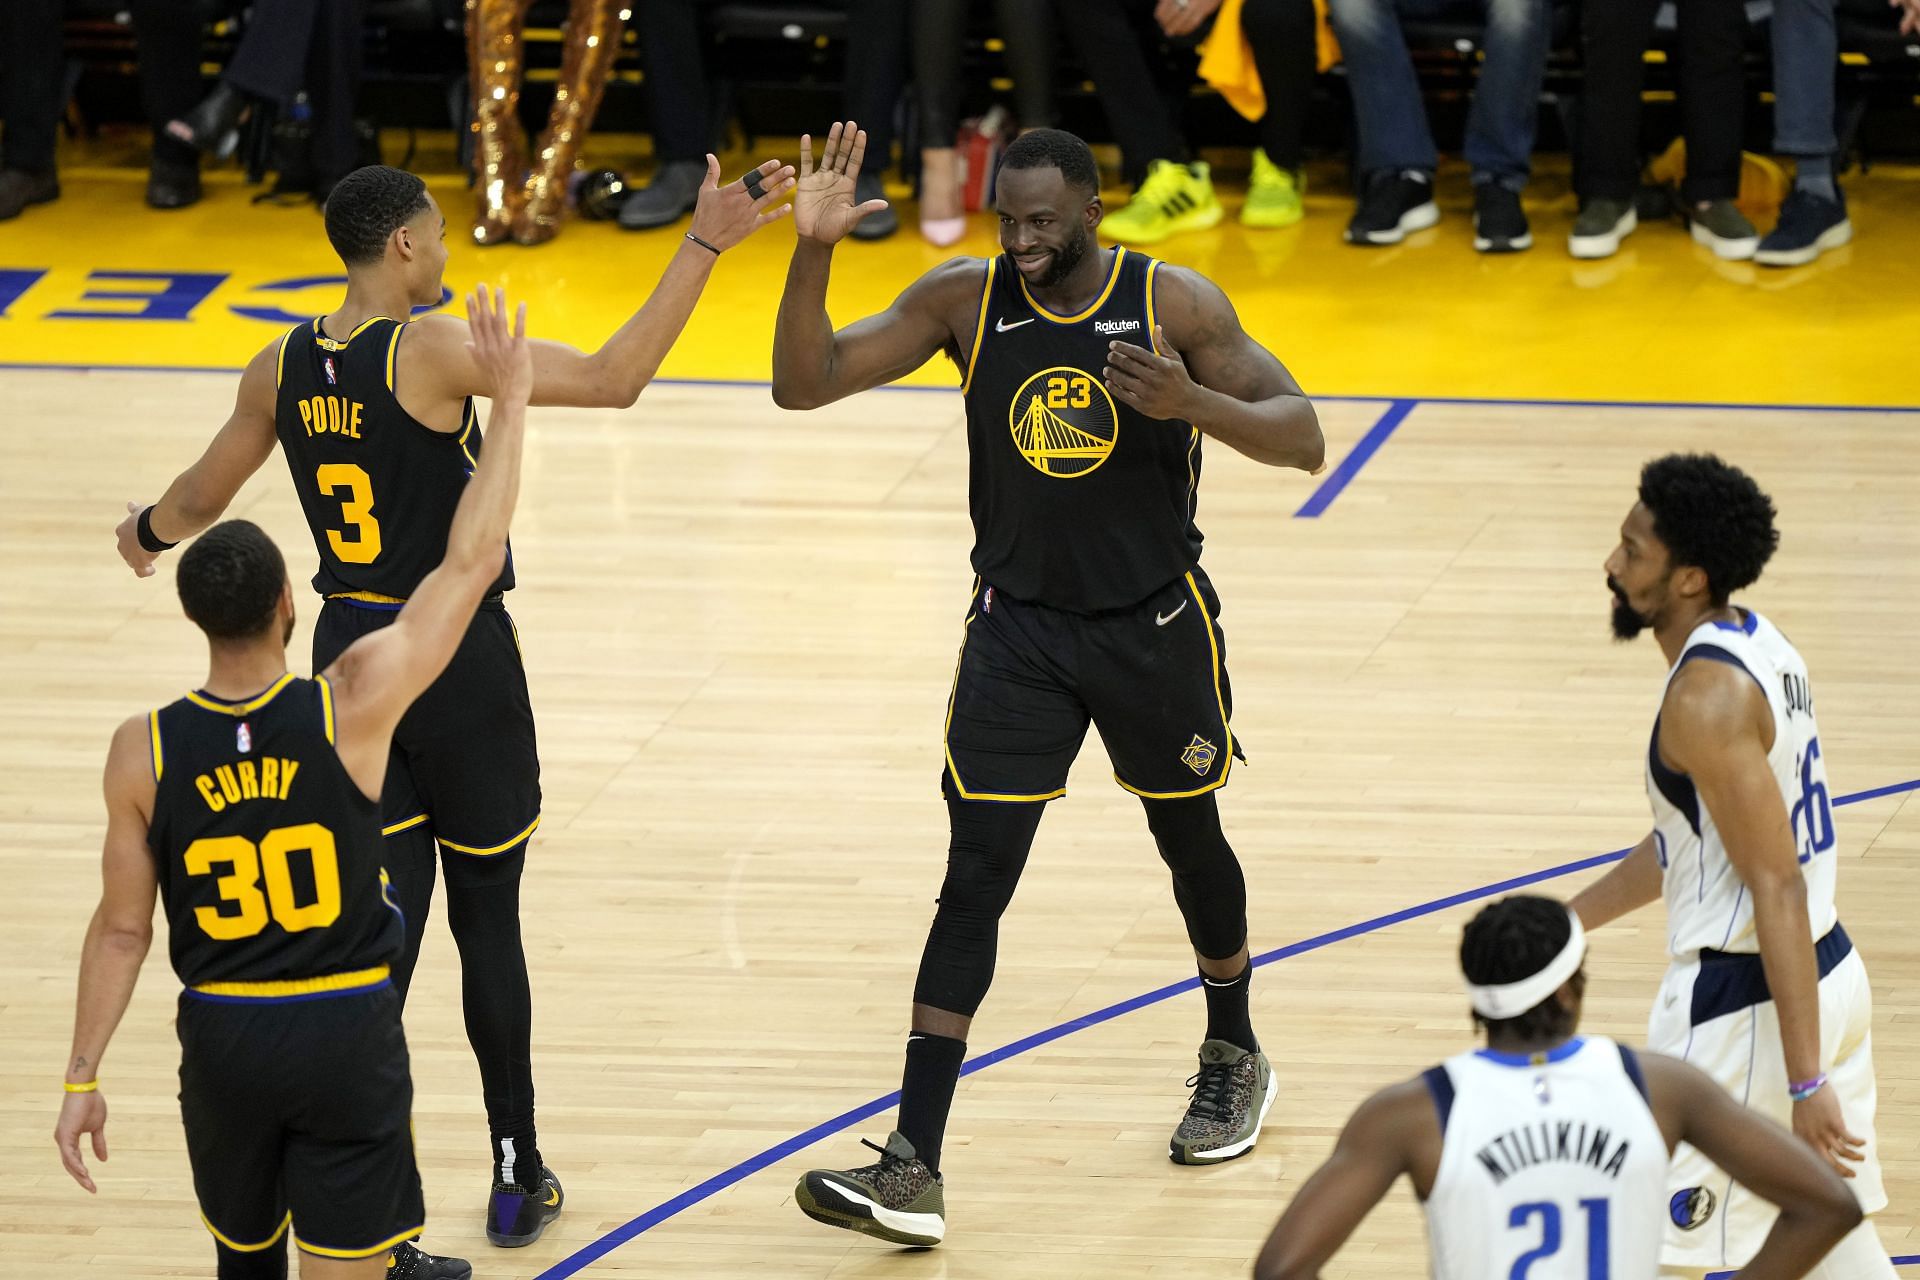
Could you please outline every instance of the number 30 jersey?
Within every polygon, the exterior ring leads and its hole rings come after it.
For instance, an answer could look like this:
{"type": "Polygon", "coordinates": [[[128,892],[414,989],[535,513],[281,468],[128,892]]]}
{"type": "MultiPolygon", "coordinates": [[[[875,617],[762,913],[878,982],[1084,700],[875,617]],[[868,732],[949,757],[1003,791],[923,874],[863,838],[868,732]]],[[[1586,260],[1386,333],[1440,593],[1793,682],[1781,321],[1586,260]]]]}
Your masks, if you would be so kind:
{"type": "Polygon", "coordinates": [[[170,959],[188,989],[217,998],[302,997],[336,989],[322,980],[343,975],[374,985],[402,946],[403,924],[387,893],[378,805],[357,788],[335,753],[332,693],[325,679],[305,680],[287,674],[253,699],[230,703],[196,691],[148,716],[156,792],[148,837],[169,930],[170,959]]]}
{"type": "MultiPolygon", "coordinates": [[[[1766,698],[1774,728],[1767,761],[1787,811],[1807,891],[1807,905],[1813,940],[1824,936],[1836,925],[1836,865],[1833,815],[1806,664],[1787,638],[1761,615],[1744,609],[1741,624],[1705,622],[1690,634],[1666,684],[1689,662],[1718,660],[1750,676],[1766,698]]],[[[1671,956],[1683,960],[1702,948],[1751,954],[1759,952],[1751,898],[1728,856],[1721,834],[1690,778],[1668,767],[1660,758],[1660,723],[1656,718],[1648,752],[1645,782],[1654,817],[1656,851],[1663,869],[1671,956]]]]}
{"type": "MultiPolygon", "coordinates": [[[[406,413],[395,396],[397,356],[408,326],[388,318],[366,320],[342,341],[326,337],[318,319],[290,331],[278,351],[276,431],[318,552],[319,568],[311,583],[322,595],[403,601],[442,560],[455,509],[479,456],[483,438],[472,398],[464,401],[461,429],[453,434],[433,431],[406,413]]],[[[512,554],[489,595],[513,587],[512,554]]]]}
{"type": "Polygon", "coordinates": [[[1425,1207],[1434,1280],[1654,1280],[1667,1215],[1669,1150],[1647,1102],[1645,1084],[1634,1052],[1603,1037],[1587,1037],[1532,1056],[1500,1053],[1487,1049],[1461,1054],[1424,1073],[1444,1133],[1441,1160],[1425,1207]]]}

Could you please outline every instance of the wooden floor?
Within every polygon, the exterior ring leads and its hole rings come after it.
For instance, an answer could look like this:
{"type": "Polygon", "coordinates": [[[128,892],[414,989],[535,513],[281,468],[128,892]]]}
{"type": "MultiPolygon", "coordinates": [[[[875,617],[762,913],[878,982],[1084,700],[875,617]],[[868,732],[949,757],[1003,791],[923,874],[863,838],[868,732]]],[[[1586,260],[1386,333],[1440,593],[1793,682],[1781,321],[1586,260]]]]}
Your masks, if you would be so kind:
{"type": "MultiPolygon", "coordinates": [[[[484,1124],[458,1011],[455,954],[436,925],[409,1014],[432,1243],[473,1256],[482,1276],[533,1276],[646,1210],[895,1086],[911,977],[941,869],[938,726],[967,588],[963,434],[955,396],[881,392],[811,416],[780,414],[755,390],[659,386],[635,416],[537,412],[515,542],[523,586],[514,596],[542,732],[548,807],[526,886],[543,1146],[568,1185],[569,1211],[536,1247],[509,1255],[483,1243],[484,1124]]],[[[1638,760],[1662,671],[1655,647],[1611,644],[1600,568],[1642,459],[1671,448],[1715,448],[1753,470],[1780,503],[1784,545],[1750,602],[1777,618],[1809,656],[1838,793],[1920,777],[1920,685],[1907,661],[1920,589],[1919,468],[1902,415],[1422,405],[1319,520],[1291,518],[1310,485],[1211,449],[1202,506],[1249,760],[1223,798],[1230,832],[1248,866],[1257,950],[1631,843],[1647,826],[1638,760]]],[[[93,1201],[66,1182],[47,1142],[70,1021],[73,963],[97,878],[97,766],[112,723],[199,680],[203,658],[164,578],[138,583],[116,563],[109,536],[116,504],[182,459],[153,424],[216,420],[231,392],[226,376],[0,373],[14,428],[0,434],[3,543],[0,829],[15,876],[1,912],[0,1072],[0,1271],[202,1275],[210,1252],[193,1210],[175,1105],[170,975],[158,950],[106,1066],[113,1155],[93,1201]]],[[[594,1264],[594,1274],[981,1277],[1242,1274],[1265,1229],[1363,1092],[1460,1048],[1469,1030],[1451,959],[1465,906],[1333,943],[1261,970],[1254,1007],[1284,1089],[1258,1153],[1218,1170],[1180,1170],[1164,1158],[1200,1026],[1196,995],[1150,1005],[991,1066],[962,1084],[947,1155],[952,1236],[938,1252],[909,1256],[806,1222],[791,1205],[791,1180],[810,1163],[855,1163],[886,1115],[820,1141],[665,1220],[594,1264]]],[[[999,977],[972,1044],[986,1051],[1189,974],[1181,926],[1136,808],[1091,744],[1041,840],[1004,930],[999,977]]],[[[1920,962],[1908,913],[1920,860],[1920,802],[1905,792],[1841,810],[1842,910],[1874,973],[1890,1251],[1920,1253],[1920,962]]],[[[1595,942],[1590,1027],[1636,1037],[1660,967],[1657,911],[1595,942]]],[[[1404,1192],[1372,1219],[1330,1275],[1405,1276],[1420,1257],[1417,1218],[1404,1192]]],[[[299,513],[274,461],[235,506],[307,559],[299,513]]],[[[1378,403],[1329,401],[1322,410],[1336,458],[1380,415],[1378,403]]]]}

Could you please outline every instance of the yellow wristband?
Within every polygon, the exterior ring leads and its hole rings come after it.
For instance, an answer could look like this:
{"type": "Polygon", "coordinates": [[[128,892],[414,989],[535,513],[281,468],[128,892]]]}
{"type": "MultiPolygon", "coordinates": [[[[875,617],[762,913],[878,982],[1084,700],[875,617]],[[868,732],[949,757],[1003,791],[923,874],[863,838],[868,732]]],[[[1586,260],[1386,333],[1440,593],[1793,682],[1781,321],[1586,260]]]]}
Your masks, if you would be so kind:
{"type": "Polygon", "coordinates": [[[99,1087],[99,1081],[97,1079],[81,1083],[63,1082],[63,1091],[70,1094],[89,1093],[97,1091],[99,1087]]]}

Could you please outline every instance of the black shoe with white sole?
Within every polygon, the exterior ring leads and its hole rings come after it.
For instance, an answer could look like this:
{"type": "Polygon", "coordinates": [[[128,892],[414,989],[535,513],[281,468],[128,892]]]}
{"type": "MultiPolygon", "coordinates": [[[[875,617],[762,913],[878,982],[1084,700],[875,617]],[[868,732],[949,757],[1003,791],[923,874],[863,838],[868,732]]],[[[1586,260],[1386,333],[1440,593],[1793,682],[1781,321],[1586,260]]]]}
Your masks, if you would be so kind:
{"type": "Polygon", "coordinates": [[[1483,182],[1475,185],[1474,246],[1477,251],[1485,253],[1507,253],[1529,249],[1533,242],[1528,221],[1523,210],[1519,194],[1496,182],[1483,182]]]}
{"type": "Polygon", "coordinates": [[[1797,186],[1784,201],[1776,227],[1761,241],[1753,256],[1755,263],[1771,266],[1790,266],[1811,263],[1823,252],[1849,243],[1852,232],[1843,194],[1836,189],[1837,200],[1830,200],[1797,186]]]}
{"type": "Polygon", "coordinates": [[[1617,252],[1623,239],[1635,230],[1639,222],[1634,201],[1592,198],[1582,204],[1569,237],[1569,252],[1575,259],[1599,259],[1609,257],[1617,252]]]}
{"type": "Polygon", "coordinates": [[[535,1243],[548,1224],[561,1213],[564,1202],[564,1192],[556,1175],[543,1165],[537,1182],[533,1187],[497,1182],[493,1185],[489,1200],[486,1230],[489,1241],[501,1248],[517,1248],[535,1243]]]}
{"type": "Polygon", "coordinates": [[[1414,170],[1381,170],[1367,175],[1361,198],[1345,235],[1349,243],[1365,246],[1398,244],[1409,233],[1431,227],[1439,220],[1439,210],[1433,199],[1433,175],[1414,170]]]}

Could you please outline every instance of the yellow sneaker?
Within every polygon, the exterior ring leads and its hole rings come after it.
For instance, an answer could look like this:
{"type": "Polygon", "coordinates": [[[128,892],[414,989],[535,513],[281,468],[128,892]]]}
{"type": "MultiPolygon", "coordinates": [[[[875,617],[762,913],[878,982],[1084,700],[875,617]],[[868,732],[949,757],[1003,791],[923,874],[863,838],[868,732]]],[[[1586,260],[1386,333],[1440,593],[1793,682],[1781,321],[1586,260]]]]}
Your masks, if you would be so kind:
{"type": "Polygon", "coordinates": [[[1249,187],[1240,218],[1243,225],[1253,228],[1280,228],[1298,223],[1303,216],[1304,175],[1296,175],[1275,165],[1262,149],[1255,149],[1249,187]]]}
{"type": "Polygon", "coordinates": [[[1210,228],[1219,222],[1224,214],[1211,184],[1209,166],[1201,162],[1185,165],[1165,160],[1152,161],[1146,180],[1139,185],[1130,203],[1103,219],[1102,230],[1108,239],[1128,244],[1154,244],[1176,233],[1210,228]]]}

